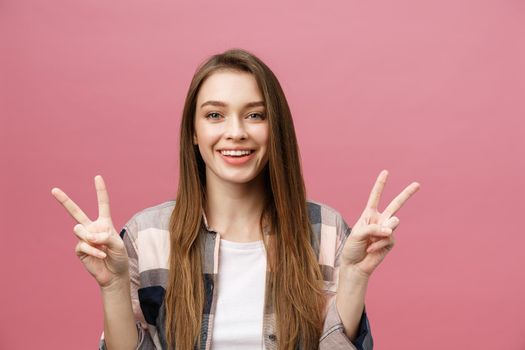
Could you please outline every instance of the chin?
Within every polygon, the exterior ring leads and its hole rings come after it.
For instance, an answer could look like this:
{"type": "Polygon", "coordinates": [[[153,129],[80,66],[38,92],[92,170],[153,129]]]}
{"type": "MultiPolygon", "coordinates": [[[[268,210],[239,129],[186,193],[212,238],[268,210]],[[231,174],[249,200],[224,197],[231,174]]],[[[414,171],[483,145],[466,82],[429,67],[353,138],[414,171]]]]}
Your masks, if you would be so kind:
{"type": "Polygon", "coordinates": [[[249,173],[251,174],[239,174],[221,177],[223,181],[226,181],[232,183],[240,184],[244,184],[249,183],[255,181],[258,177],[259,174],[249,173]]]}
{"type": "Polygon", "coordinates": [[[240,177],[233,177],[235,178],[231,178],[225,179],[225,180],[231,183],[240,184],[245,184],[253,181],[256,177],[244,177],[246,178],[240,177]]]}
{"type": "Polygon", "coordinates": [[[262,175],[263,171],[255,168],[249,169],[228,169],[220,168],[216,171],[212,171],[208,174],[212,176],[219,182],[223,182],[234,184],[245,184],[259,180],[261,175],[262,175]]]}

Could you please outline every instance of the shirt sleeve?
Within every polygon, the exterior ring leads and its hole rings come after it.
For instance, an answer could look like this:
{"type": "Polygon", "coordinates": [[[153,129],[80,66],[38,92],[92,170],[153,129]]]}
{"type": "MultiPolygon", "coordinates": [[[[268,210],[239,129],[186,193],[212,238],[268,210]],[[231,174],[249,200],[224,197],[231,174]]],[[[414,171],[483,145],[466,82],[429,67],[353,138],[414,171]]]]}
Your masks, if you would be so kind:
{"type": "MultiPolygon", "coordinates": [[[[148,330],[147,324],[145,320],[141,309],[138,295],[138,291],[140,284],[138,261],[137,247],[135,243],[136,235],[136,224],[132,219],[123,227],[120,233],[120,236],[124,243],[127,253],[129,261],[129,267],[131,295],[131,299],[133,311],[135,318],[135,322],[138,334],[138,344],[135,350],[158,350],[148,330]]],[[[107,350],[104,338],[104,333],[102,333],[99,343],[99,350],[107,350]]]]}
{"type": "Polygon", "coordinates": [[[333,282],[328,290],[329,294],[327,311],[319,346],[320,350],[373,350],[373,341],[368,318],[366,312],[366,304],[363,311],[360,322],[356,339],[353,343],[347,336],[344,331],[344,326],[336,307],[336,294],[338,283],[340,260],[342,249],[347,238],[350,235],[351,229],[339,214],[337,214],[336,221],[336,251],[333,274],[333,282]]]}

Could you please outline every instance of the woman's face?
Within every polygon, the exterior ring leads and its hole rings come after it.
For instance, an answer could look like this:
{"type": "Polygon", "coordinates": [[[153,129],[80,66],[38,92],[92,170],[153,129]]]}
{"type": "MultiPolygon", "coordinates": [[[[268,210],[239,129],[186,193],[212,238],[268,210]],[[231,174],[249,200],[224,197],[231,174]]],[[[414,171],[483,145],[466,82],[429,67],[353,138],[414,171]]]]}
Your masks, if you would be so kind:
{"type": "Polygon", "coordinates": [[[250,182],[258,176],[268,161],[267,148],[269,129],[263,98],[253,74],[228,70],[222,70],[214,73],[207,78],[201,86],[197,99],[194,127],[195,129],[194,144],[198,145],[200,153],[206,165],[206,178],[208,184],[219,182],[234,183],[240,184],[250,182]]]}

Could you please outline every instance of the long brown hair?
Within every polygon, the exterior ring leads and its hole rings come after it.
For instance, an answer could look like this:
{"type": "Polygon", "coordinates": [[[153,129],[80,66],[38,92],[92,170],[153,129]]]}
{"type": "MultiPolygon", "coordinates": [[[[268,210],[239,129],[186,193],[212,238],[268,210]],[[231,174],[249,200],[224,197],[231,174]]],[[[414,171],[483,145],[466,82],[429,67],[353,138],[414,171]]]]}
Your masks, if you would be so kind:
{"type": "Polygon", "coordinates": [[[165,297],[166,315],[166,337],[168,346],[173,346],[176,340],[177,349],[191,350],[198,341],[204,304],[204,285],[202,273],[202,209],[205,203],[205,165],[197,146],[193,145],[194,125],[198,92],[206,78],[217,71],[226,69],[252,73],[264,98],[270,133],[268,144],[268,162],[264,170],[267,201],[263,216],[268,217],[271,230],[266,244],[270,273],[270,299],[276,311],[278,348],[282,350],[293,350],[298,343],[305,349],[317,349],[322,328],[324,302],[321,271],[311,244],[311,228],[308,214],[304,182],[301,169],[299,152],[290,110],[282,88],[272,71],[258,58],[246,50],[232,49],[211,57],[199,66],[191,82],[184,106],[180,132],[180,175],[175,207],[171,216],[170,227],[170,254],[168,283],[165,297]]]}

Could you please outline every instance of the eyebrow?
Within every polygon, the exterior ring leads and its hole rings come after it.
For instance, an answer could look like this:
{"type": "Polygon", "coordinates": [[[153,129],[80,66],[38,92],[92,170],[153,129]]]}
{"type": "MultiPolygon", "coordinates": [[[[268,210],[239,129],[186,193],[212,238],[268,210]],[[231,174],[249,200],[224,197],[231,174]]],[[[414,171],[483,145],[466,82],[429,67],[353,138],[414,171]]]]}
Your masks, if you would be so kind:
{"type": "MultiPolygon", "coordinates": [[[[202,108],[207,105],[211,105],[215,106],[226,107],[228,106],[227,103],[221,101],[217,101],[209,100],[211,101],[207,101],[202,104],[201,104],[200,108],[202,108]]],[[[264,101],[257,101],[253,102],[250,102],[244,105],[246,106],[243,107],[248,108],[260,106],[265,106],[264,101]]]]}

